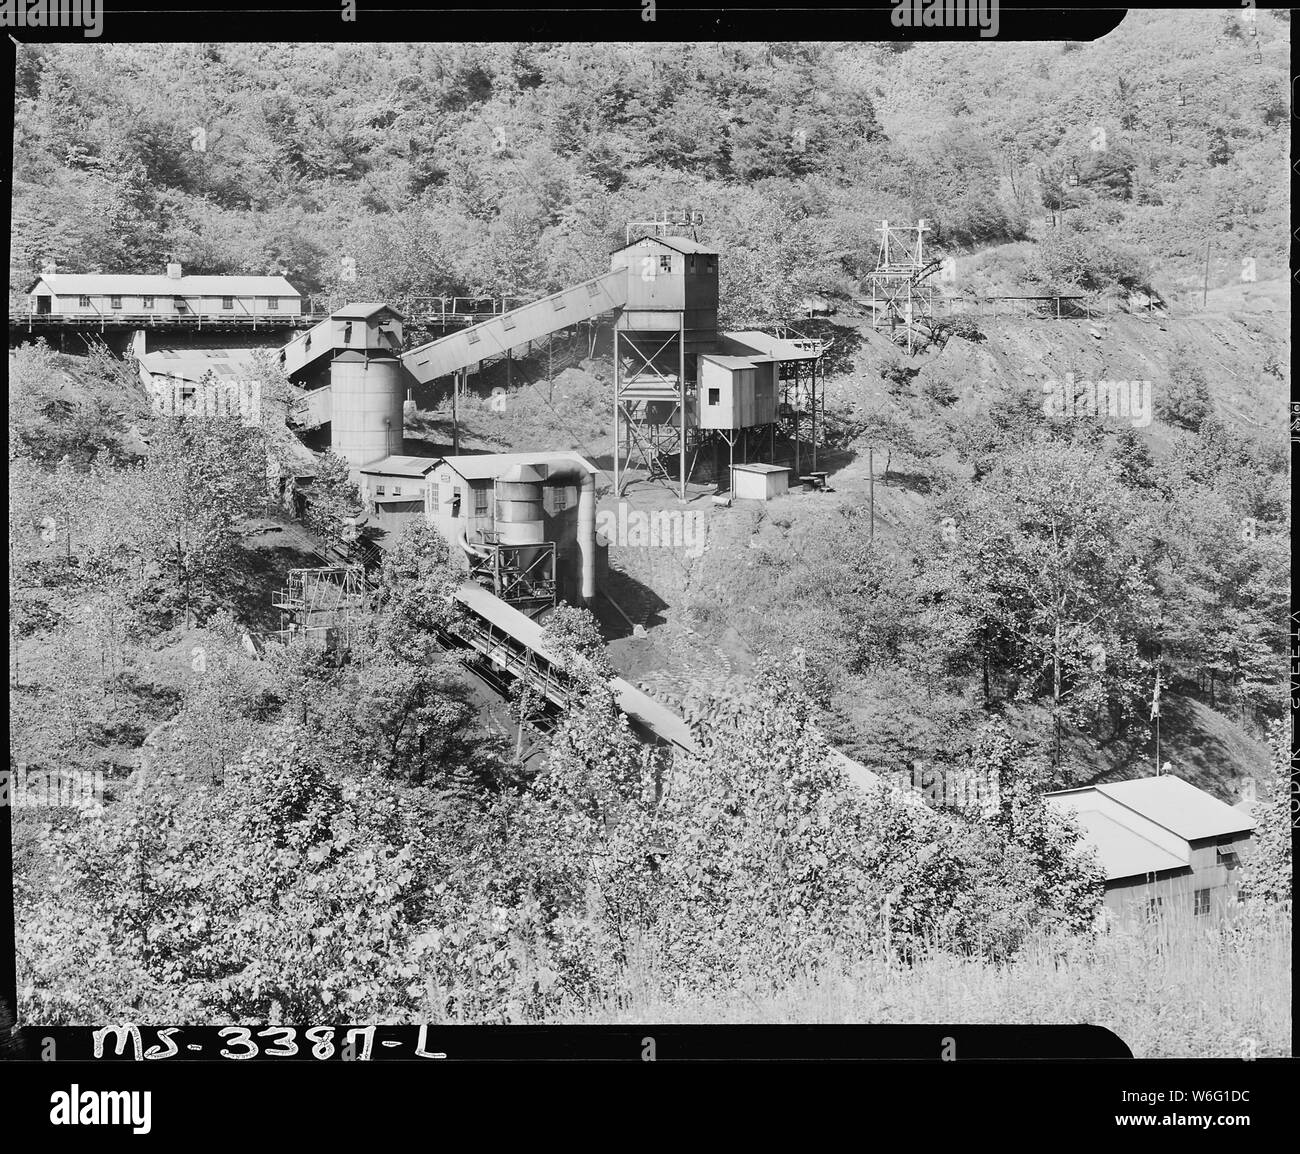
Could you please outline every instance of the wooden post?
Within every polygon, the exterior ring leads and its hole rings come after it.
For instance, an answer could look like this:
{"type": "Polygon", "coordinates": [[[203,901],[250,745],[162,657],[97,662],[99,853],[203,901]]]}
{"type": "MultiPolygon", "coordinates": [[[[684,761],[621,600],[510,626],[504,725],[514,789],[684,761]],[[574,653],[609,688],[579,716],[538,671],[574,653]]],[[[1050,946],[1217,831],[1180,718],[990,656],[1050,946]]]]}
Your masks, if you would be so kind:
{"type": "Polygon", "coordinates": [[[869,497],[870,519],[870,536],[874,540],[874,525],[875,521],[874,504],[874,451],[873,447],[869,447],[868,453],[869,463],[869,497]]]}
{"type": "Polygon", "coordinates": [[[812,471],[817,471],[817,446],[818,434],[817,411],[817,378],[818,360],[814,359],[811,365],[811,388],[812,410],[811,422],[812,456],[812,471]]]}
{"type": "Polygon", "coordinates": [[[793,408],[794,412],[794,468],[796,480],[800,473],[799,413],[800,395],[800,363],[795,361],[795,386],[793,392],[795,400],[793,408]]]}

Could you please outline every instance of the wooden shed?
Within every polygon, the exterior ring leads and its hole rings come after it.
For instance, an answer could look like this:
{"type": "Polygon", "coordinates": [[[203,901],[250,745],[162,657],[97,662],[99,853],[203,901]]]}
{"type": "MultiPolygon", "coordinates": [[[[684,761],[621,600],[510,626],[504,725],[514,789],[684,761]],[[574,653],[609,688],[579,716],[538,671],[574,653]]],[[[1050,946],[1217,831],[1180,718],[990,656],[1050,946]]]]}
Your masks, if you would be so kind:
{"type": "Polygon", "coordinates": [[[767,501],[788,492],[790,471],[788,467],[759,463],[732,465],[731,491],[734,498],[767,501]]]}
{"type": "Polygon", "coordinates": [[[699,357],[699,383],[698,426],[703,429],[736,430],[774,423],[777,419],[776,363],[770,358],[749,358],[706,354],[699,357]]]}

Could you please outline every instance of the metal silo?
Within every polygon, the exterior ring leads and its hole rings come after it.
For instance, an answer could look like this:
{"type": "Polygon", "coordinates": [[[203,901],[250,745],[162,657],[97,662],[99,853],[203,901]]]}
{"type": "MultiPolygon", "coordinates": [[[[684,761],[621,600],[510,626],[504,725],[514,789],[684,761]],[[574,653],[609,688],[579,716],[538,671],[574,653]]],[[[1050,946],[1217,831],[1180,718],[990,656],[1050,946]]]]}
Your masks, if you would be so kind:
{"type": "Polygon", "coordinates": [[[369,356],[362,351],[348,350],[335,355],[331,367],[332,414],[331,419],[331,449],[348,460],[354,469],[403,451],[403,404],[405,397],[403,373],[399,360],[390,356],[369,356]]]}
{"type": "Polygon", "coordinates": [[[521,464],[509,468],[495,479],[495,530],[502,545],[528,545],[544,543],[543,473],[533,466],[521,464]]]}

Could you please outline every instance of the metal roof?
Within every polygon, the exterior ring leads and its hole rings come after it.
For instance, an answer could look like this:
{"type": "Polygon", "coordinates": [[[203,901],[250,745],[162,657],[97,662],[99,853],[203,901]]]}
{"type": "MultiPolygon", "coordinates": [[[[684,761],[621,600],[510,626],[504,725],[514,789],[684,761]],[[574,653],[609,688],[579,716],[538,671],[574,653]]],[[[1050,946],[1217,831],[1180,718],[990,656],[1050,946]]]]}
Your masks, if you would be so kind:
{"type": "Polygon", "coordinates": [[[792,471],[789,467],[780,466],[763,463],[742,463],[731,466],[735,470],[763,474],[768,474],[778,472],[784,472],[788,473],[792,471]]]}
{"type": "Polygon", "coordinates": [[[399,312],[383,302],[370,302],[349,304],[331,314],[331,317],[347,319],[367,319],[379,312],[386,310],[398,319],[405,319],[399,312]]]}
{"type": "Polygon", "coordinates": [[[487,318],[479,323],[429,342],[402,354],[403,365],[416,380],[423,383],[507,353],[512,349],[582,321],[622,307],[627,301],[628,275],[624,267],[600,275],[521,307],[487,318]]]}
{"type": "Polygon", "coordinates": [[[1188,841],[1192,841],[1255,829],[1256,823],[1252,817],[1232,807],[1174,775],[1164,775],[1097,785],[1097,791],[1169,830],[1188,841]]]}
{"type": "MultiPolygon", "coordinates": [[[[746,369],[751,369],[755,367],[756,361],[743,357],[713,354],[702,354],[702,359],[731,370],[746,369]]],[[[772,358],[764,358],[769,361],[772,358]]]]}
{"type": "MultiPolygon", "coordinates": [[[[526,645],[551,663],[562,667],[562,663],[547,646],[544,628],[532,619],[500,600],[487,590],[473,583],[467,583],[458,590],[456,597],[484,618],[526,645]]],[[[697,747],[685,721],[671,710],[621,678],[613,677],[608,681],[620,710],[659,737],[691,752],[697,752],[697,747]]]]}
{"type": "Polygon", "coordinates": [[[1111,816],[1096,810],[1078,810],[1072,813],[1082,829],[1084,841],[1096,848],[1105,879],[1110,880],[1188,867],[1190,859],[1182,858],[1146,839],[1111,816]]]}
{"type": "Polygon", "coordinates": [[[185,276],[174,278],[159,274],[72,274],[54,273],[39,275],[28,289],[29,294],[43,281],[57,295],[90,295],[94,294],[172,296],[178,295],[299,297],[300,293],[284,278],[279,276],[185,276]]]}
{"type": "Polygon", "coordinates": [[[439,458],[394,454],[372,463],[360,469],[359,473],[418,477],[422,478],[438,464],[439,458]]]}
{"type": "Polygon", "coordinates": [[[719,255],[718,249],[701,243],[691,238],[677,237],[662,237],[647,234],[611,251],[616,253],[635,246],[643,241],[648,240],[658,243],[684,254],[692,254],[719,255]]]}
{"type": "Polygon", "coordinates": [[[198,382],[210,371],[219,380],[251,379],[255,371],[255,350],[240,348],[198,349],[160,350],[143,354],[139,359],[141,366],[149,373],[198,382]]]}
{"type": "Polygon", "coordinates": [[[593,476],[599,470],[579,454],[571,452],[541,451],[532,453],[525,452],[455,456],[438,458],[435,463],[447,465],[465,480],[478,480],[497,479],[514,467],[522,466],[570,469],[576,467],[593,476]]]}
{"type": "Polygon", "coordinates": [[[741,346],[731,348],[729,352],[742,354],[749,352],[766,355],[777,361],[799,361],[816,360],[819,354],[811,349],[806,348],[793,341],[754,330],[723,332],[722,337],[733,346],[741,346]]]}

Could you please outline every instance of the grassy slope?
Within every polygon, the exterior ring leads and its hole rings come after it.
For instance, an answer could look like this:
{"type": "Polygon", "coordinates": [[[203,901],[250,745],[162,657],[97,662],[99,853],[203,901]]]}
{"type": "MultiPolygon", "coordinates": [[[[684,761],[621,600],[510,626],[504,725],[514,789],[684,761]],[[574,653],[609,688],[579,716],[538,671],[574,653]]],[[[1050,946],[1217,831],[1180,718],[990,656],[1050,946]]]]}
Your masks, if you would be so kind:
{"type": "Polygon", "coordinates": [[[743,987],[729,996],[694,997],[678,993],[670,1000],[655,986],[651,967],[633,968],[625,1003],[559,1020],[627,1023],[664,1020],[682,1023],[971,1023],[1094,1024],[1113,1031],[1138,1058],[1176,1057],[1227,1058],[1290,1056],[1291,1052],[1291,917],[1281,911],[1270,920],[1234,928],[1181,919],[1119,930],[1087,946],[1034,939],[1014,962],[1003,966],[986,965],[936,950],[905,964],[881,956],[855,965],[839,966],[830,959],[819,976],[795,980],[777,990],[743,987]]]}

